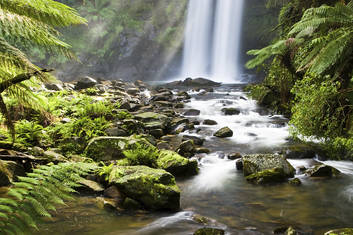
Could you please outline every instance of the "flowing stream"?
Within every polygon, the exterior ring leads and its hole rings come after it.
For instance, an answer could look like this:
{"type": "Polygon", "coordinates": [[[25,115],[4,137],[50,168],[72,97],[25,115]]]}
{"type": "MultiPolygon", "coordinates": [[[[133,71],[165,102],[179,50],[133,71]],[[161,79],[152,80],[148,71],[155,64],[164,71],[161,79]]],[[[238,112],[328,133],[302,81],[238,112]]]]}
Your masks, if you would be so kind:
{"type": "MultiPolygon", "coordinates": [[[[286,183],[270,186],[261,186],[249,184],[244,178],[242,172],[237,171],[235,167],[235,161],[228,160],[224,156],[231,152],[250,153],[272,153],[281,150],[284,146],[289,145],[287,120],[281,116],[271,114],[266,110],[259,107],[241,91],[241,87],[228,85],[215,90],[215,92],[202,95],[198,92],[190,92],[193,98],[186,106],[202,110],[198,120],[211,119],[218,121],[218,125],[212,126],[201,125],[196,127],[196,131],[187,132],[181,134],[195,135],[206,138],[205,145],[212,152],[203,156],[200,161],[200,172],[196,177],[176,180],[181,189],[181,211],[177,213],[155,213],[142,212],[121,213],[105,211],[97,208],[94,202],[95,198],[86,197],[80,198],[68,207],[61,208],[54,220],[44,225],[39,234],[127,234],[151,234],[155,235],[176,234],[190,234],[203,226],[193,221],[192,217],[196,214],[209,217],[213,226],[225,229],[228,234],[271,234],[274,229],[283,226],[293,226],[311,234],[322,234],[330,229],[344,227],[352,227],[353,215],[353,162],[337,161],[327,161],[323,163],[336,167],[343,173],[339,178],[312,180],[300,174],[295,175],[303,181],[301,186],[293,186],[286,183]],[[213,132],[222,126],[228,126],[234,131],[234,137],[223,139],[212,137],[213,132]],[[238,115],[232,116],[224,116],[221,111],[224,106],[237,108],[242,112],[238,115]]],[[[317,161],[312,159],[294,160],[289,160],[294,167],[305,166],[310,166],[317,161]]]]}

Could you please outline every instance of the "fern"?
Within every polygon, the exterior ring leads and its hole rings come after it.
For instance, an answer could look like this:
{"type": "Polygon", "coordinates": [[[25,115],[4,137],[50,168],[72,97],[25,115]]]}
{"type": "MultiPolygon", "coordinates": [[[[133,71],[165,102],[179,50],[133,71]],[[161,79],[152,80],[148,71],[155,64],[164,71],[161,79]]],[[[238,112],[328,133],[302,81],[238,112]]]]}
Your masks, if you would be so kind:
{"type": "Polygon", "coordinates": [[[0,234],[26,234],[27,229],[37,229],[36,223],[43,217],[51,217],[50,211],[55,211],[55,206],[59,204],[64,204],[64,200],[72,199],[71,193],[75,192],[74,188],[80,186],[78,182],[83,179],[81,177],[96,169],[97,168],[96,164],[90,163],[63,163],[56,165],[46,165],[40,166],[31,173],[28,173],[26,177],[18,177],[19,182],[15,182],[13,187],[10,189],[5,198],[0,198],[0,234]]]}

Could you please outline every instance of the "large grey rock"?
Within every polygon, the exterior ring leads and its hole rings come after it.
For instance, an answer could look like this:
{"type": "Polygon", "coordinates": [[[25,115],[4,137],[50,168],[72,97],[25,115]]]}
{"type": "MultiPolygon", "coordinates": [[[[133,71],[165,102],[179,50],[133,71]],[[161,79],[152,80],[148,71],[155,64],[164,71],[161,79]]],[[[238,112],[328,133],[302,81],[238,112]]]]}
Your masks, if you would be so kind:
{"type": "Polygon", "coordinates": [[[327,165],[321,164],[320,165],[314,166],[314,167],[307,170],[306,173],[308,175],[311,177],[329,177],[338,176],[340,173],[340,171],[333,167],[327,165]]]}

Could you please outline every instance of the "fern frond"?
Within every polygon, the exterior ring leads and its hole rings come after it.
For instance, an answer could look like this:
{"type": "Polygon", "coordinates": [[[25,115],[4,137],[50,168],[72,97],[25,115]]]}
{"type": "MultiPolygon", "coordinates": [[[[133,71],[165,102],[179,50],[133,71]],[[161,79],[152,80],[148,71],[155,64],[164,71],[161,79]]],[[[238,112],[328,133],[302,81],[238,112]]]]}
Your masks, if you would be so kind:
{"type": "Polygon", "coordinates": [[[0,0],[0,8],[13,12],[19,15],[24,15],[35,19],[39,21],[50,25],[55,27],[59,27],[86,23],[86,20],[78,15],[78,14],[74,9],[69,7],[66,5],[53,0],[0,0]]]}
{"type": "Polygon", "coordinates": [[[0,198],[0,221],[2,225],[0,228],[0,234],[27,234],[26,231],[29,228],[37,228],[36,224],[39,219],[43,217],[51,217],[50,211],[55,211],[55,205],[60,204],[64,204],[64,199],[71,198],[70,193],[75,191],[72,187],[79,185],[78,182],[82,180],[82,175],[85,175],[97,168],[96,164],[82,163],[63,163],[56,165],[45,165],[33,170],[33,173],[29,173],[26,177],[19,177],[20,182],[16,182],[6,195],[11,198],[0,198]]]}

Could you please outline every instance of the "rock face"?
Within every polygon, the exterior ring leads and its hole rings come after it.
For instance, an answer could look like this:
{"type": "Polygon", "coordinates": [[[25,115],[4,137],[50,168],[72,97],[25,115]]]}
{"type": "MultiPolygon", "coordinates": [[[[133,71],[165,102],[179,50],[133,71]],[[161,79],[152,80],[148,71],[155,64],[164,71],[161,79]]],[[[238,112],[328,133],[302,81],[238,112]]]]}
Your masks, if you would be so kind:
{"type": "Polygon", "coordinates": [[[340,171],[336,169],[333,167],[326,165],[323,164],[315,166],[312,168],[307,170],[306,173],[308,175],[311,177],[331,177],[336,176],[340,174],[340,171]]]}
{"type": "Polygon", "coordinates": [[[255,154],[253,155],[247,155],[242,158],[243,164],[243,171],[244,175],[248,181],[260,184],[265,183],[280,182],[285,180],[288,178],[294,177],[295,169],[290,164],[282,155],[268,154],[255,154]]]}
{"type": "Polygon", "coordinates": [[[222,229],[212,228],[202,228],[198,230],[193,234],[196,235],[224,235],[225,233],[226,232],[222,229]]]}
{"type": "Polygon", "coordinates": [[[233,132],[230,128],[226,127],[224,127],[222,128],[215,133],[214,134],[215,137],[224,138],[228,137],[232,137],[233,136],[233,132]]]}
{"type": "Polygon", "coordinates": [[[160,153],[157,163],[158,168],[164,169],[165,170],[169,172],[175,176],[187,176],[196,175],[198,172],[198,164],[196,160],[190,160],[181,156],[178,154],[172,151],[166,150],[161,150],[160,153]]]}
{"type": "Polygon", "coordinates": [[[132,137],[97,137],[92,139],[88,144],[85,151],[87,156],[97,161],[101,161],[118,160],[124,158],[123,151],[133,147],[136,144],[146,145],[150,145],[148,141],[144,138],[131,136],[132,137]]]}
{"type": "Polygon", "coordinates": [[[175,179],[172,175],[164,170],[151,168],[144,166],[115,166],[109,176],[109,182],[114,185],[125,195],[141,203],[146,209],[157,210],[180,210],[180,190],[176,184],[175,179]]]}
{"type": "Polygon", "coordinates": [[[344,228],[340,229],[337,229],[326,232],[325,235],[353,235],[353,228],[344,228]]]}

